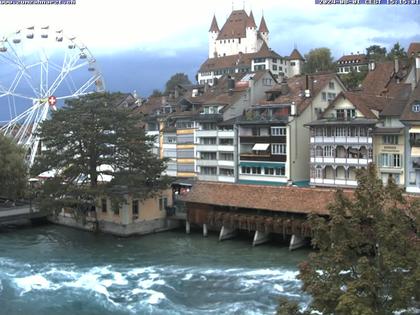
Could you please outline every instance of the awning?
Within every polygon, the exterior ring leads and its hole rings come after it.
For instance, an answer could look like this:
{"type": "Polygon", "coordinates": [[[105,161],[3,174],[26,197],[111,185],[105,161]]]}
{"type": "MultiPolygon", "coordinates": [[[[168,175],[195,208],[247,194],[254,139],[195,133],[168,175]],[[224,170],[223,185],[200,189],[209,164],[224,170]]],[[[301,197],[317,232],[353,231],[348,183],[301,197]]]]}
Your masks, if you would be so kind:
{"type": "Polygon", "coordinates": [[[413,127],[409,129],[409,133],[420,133],[420,127],[413,127]]]}
{"type": "Polygon", "coordinates": [[[411,157],[420,157],[420,147],[412,147],[411,152],[411,157]]]}
{"type": "Polygon", "coordinates": [[[266,143],[257,143],[253,146],[252,150],[261,151],[266,151],[268,148],[270,144],[266,143]]]}

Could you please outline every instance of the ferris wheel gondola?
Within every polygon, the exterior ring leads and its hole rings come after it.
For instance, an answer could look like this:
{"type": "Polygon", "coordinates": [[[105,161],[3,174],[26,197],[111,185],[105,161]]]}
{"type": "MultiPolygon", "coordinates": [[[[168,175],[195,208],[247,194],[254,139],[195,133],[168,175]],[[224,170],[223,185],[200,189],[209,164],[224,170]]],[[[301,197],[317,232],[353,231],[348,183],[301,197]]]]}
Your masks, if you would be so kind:
{"type": "Polygon", "coordinates": [[[22,31],[18,31],[9,36],[0,39],[0,113],[9,112],[9,120],[4,123],[0,123],[0,132],[12,137],[27,149],[29,167],[33,164],[39,145],[39,140],[35,133],[43,120],[47,119],[51,110],[56,110],[65,100],[94,92],[104,92],[104,82],[96,64],[96,60],[86,46],[74,37],[66,37],[63,30],[56,30],[54,36],[49,36],[55,32],[48,26],[37,28],[31,26],[22,31]]]}

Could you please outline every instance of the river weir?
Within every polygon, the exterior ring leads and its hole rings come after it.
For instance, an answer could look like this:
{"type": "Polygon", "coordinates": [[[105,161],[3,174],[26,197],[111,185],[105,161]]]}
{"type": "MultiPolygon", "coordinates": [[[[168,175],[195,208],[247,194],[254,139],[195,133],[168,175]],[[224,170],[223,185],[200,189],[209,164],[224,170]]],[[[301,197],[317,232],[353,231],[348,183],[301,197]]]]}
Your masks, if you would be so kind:
{"type": "Polygon", "coordinates": [[[217,234],[210,233],[206,239],[194,231],[188,236],[182,231],[174,231],[140,237],[120,238],[108,235],[91,233],[51,225],[15,230],[0,230],[0,297],[1,313],[10,315],[21,314],[89,315],[102,314],[274,314],[279,296],[286,296],[307,305],[310,298],[302,293],[297,278],[297,265],[309,255],[307,249],[289,253],[287,246],[271,243],[256,247],[249,247],[249,240],[242,238],[219,243],[217,234]]]}

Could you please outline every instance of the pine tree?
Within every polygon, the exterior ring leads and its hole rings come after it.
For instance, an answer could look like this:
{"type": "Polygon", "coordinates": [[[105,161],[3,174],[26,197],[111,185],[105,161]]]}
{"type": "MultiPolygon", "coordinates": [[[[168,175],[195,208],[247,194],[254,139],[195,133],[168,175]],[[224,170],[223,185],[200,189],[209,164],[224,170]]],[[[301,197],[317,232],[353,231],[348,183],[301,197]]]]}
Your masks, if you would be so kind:
{"type": "MultiPolygon", "coordinates": [[[[375,165],[369,165],[366,171],[359,171],[357,177],[358,185],[353,198],[349,198],[343,191],[338,190],[334,201],[330,206],[330,218],[313,215],[309,219],[313,233],[312,244],[319,250],[310,255],[309,259],[300,265],[299,277],[303,283],[303,290],[313,296],[309,309],[321,312],[322,314],[377,315],[390,315],[402,310],[407,314],[414,314],[420,300],[420,250],[419,231],[420,205],[418,201],[408,200],[402,195],[402,190],[391,179],[385,187],[377,176],[375,165]]],[[[284,313],[277,314],[304,314],[294,312],[284,313]]]]}
{"type": "Polygon", "coordinates": [[[46,148],[38,157],[32,170],[34,175],[47,171],[54,171],[56,176],[45,181],[40,192],[39,200],[41,208],[46,209],[59,210],[64,207],[71,208],[80,214],[84,214],[94,207],[98,196],[108,195],[119,202],[123,202],[123,195],[129,194],[138,199],[142,200],[155,195],[162,189],[167,187],[168,179],[160,174],[165,170],[165,162],[157,158],[151,151],[153,138],[146,135],[141,123],[142,116],[131,109],[115,106],[121,100],[122,94],[97,93],[70,100],[66,104],[63,108],[53,113],[51,119],[43,122],[39,135],[43,144],[46,148]]]}

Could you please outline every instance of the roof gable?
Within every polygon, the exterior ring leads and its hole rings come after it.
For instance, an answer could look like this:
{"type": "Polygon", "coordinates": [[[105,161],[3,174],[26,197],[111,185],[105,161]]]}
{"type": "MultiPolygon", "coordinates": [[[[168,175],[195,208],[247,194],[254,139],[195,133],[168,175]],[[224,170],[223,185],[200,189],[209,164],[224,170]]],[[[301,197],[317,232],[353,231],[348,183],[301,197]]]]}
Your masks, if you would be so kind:
{"type": "Polygon", "coordinates": [[[243,10],[233,10],[227,20],[220,31],[219,36],[218,34],[217,40],[229,39],[238,38],[246,38],[246,28],[248,21],[248,17],[247,13],[243,10]]]}

